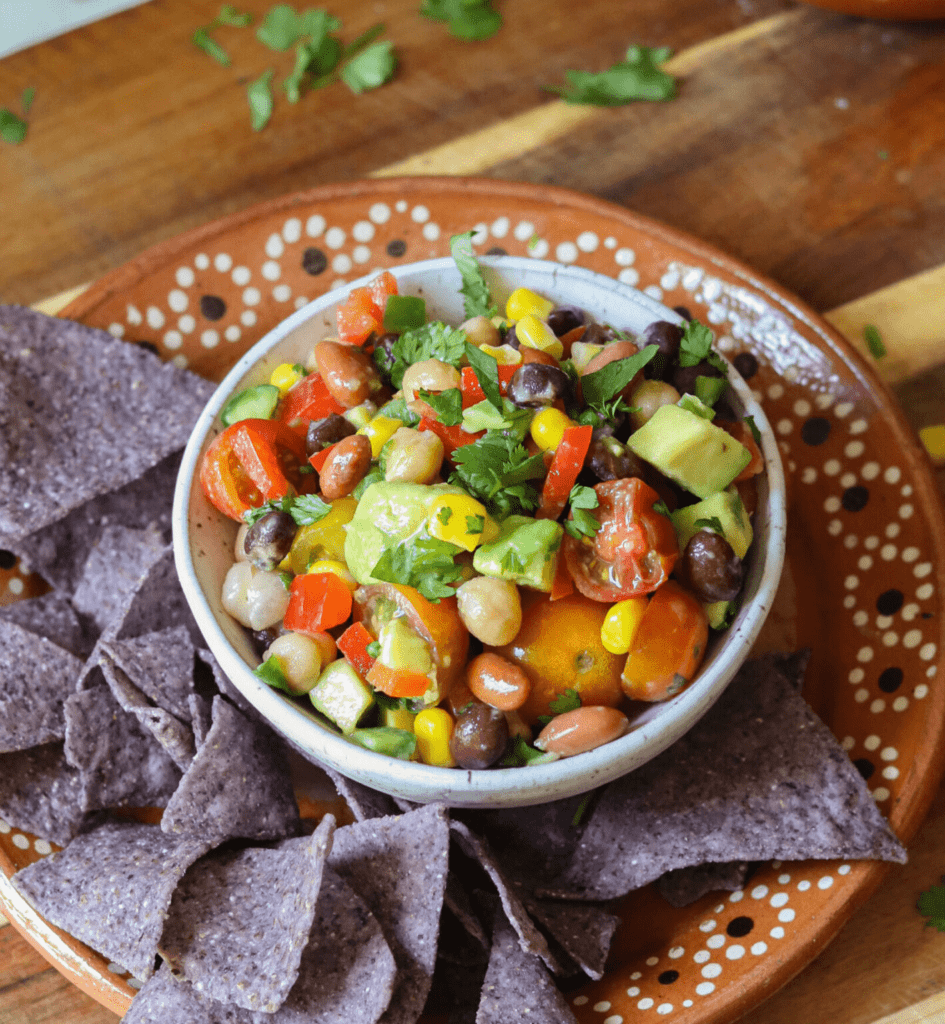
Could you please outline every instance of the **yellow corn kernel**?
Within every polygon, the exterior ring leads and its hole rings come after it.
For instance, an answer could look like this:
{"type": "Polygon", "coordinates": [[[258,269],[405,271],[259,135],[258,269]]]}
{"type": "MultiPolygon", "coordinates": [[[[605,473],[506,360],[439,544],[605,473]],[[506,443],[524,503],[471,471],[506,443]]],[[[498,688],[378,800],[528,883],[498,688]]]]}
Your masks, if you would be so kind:
{"type": "Polygon", "coordinates": [[[647,597],[635,597],[615,603],[607,613],[601,627],[601,642],[606,650],[615,655],[626,654],[631,648],[639,625],[648,604],[647,597]]]}
{"type": "Polygon", "coordinates": [[[381,709],[381,725],[388,727],[400,729],[409,733],[413,733],[414,729],[414,720],[416,716],[413,712],[403,707],[395,707],[393,708],[385,707],[381,709]]]}
{"type": "Polygon", "coordinates": [[[480,350],[494,357],[499,365],[518,365],[522,360],[521,353],[510,345],[493,346],[487,345],[481,345],[480,350]]]}
{"type": "Polygon", "coordinates": [[[919,437],[934,465],[940,467],[945,464],[945,424],[937,424],[920,428],[919,437]]]}
{"type": "Polygon", "coordinates": [[[270,384],[278,388],[283,396],[296,384],[303,378],[304,374],[297,364],[282,363],[273,370],[270,379],[270,384]]]}
{"type": "Polygon", "coordinates": [[[358,583],[348,569],[345,563],[341,561],[330,559],[318,559],[310,564],[308,570],[308,574],[331,573],[338,576],[346,585],[353,595],[358,586],[358,583]]]}
{"type": "Polygon", "coordinates": [[[521,287],[512,292],[507,301],[506,308],[506,317],[515,322],[528,315],[533,315],[541,319],[546,318],[554,307],[554,303],[529,289],[521,287]]]}
{"type": "Polygon", "coordinates": [[[453,720],[448,711],[440,707],[434,707],[421,710],[414,719],[414,730],[417,740],[417,747],[421,760],[424,764],[442,767],[453,767],[456,763],[450,750],[450,742],[454,727],[453,720]]]}
{"type": "Polygon", "coordinates": [[[532,314],[528,314],[520,319],[516,324],[516,337],[521,345],[546,352],[558,359],[563,358],[563,344],[545,322],[532,314]]]}
{"type": "Polygon", "coordinates": [[[427,523],[427,530],[432,537],[451,543],[463,549],[471,552],[481,543],[486,524],[489,519],[485,506],[467,495],[452,494],[441,497],[433,503],[427,523]]]}
{"type": "Polygon", "coordinates": [[[531,421],[530,428],[531,437],[539,448],[546,451],[555,450],[561,443],[565,429],[574,425],[566,414],[555,408],[551,407],[538,412],[531,421]]]}
{"type": "Polygon", "coordinates": [[[398,419],[381,415],[377,415],[364,426],[358,429],[357,433],[367,437],[371,444],[373,460],[379,458],[383,448],[397,430],[404,426],[403,422],[398,419]]]}

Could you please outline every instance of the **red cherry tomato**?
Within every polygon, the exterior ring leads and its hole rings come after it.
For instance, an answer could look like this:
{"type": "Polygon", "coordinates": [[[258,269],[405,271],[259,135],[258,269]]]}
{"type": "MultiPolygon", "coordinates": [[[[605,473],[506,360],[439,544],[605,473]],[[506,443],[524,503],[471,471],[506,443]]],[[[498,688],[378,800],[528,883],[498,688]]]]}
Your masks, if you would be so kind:
{"type": "Polygon", "coordinates": [[[342,414],[346,411],[330,394],[324,381],[319,373],[310,373],[285,395],[279,413],[279,418],[304,436],[311,421],[323,419],[332,413],[342,414]]]}
{"type": "Polygon", "coordinates": [[[633,700],[652,701],[666,700],[681,691],[694,676],[704,657],[708,638],[707,617],[700,602],[676,582],[670,579],[653,594],[640,622],[622,674],[621,683],[624,693],[633,700]]]}
{"type": "Polygon", "coordinates": [[[397,282],[393,275],[385,271],[372,281],[368,286],[353,289],[345,303],[337,309],[336,316],[339,341],[346,344],[362,345],[372,333],[382,333],[384,314],[387,298],[398,293],[397,282]]]}
{"type": "Polygon", "coordinates": [[[350,618],[352,609],[352,594],[346,583],[335,572],[301,574],[293,579],[290,588],[290,598],[283,622],[284,627],[288,630],[308,634],[319,634],[344,623],[350,618]]]}
{"type": "Polygon", "coordinates": [[[248,418],[230,426],[211,443],[201,462],[200,479],[205,495],[217,509],[230,518],[241,521],[245,512],[268,501],[284,497],[292,486],[297,491],[303,491],[307,485],[299,469],[306,461],[304,441],[282,422],[248,418]]]}
{"type": "Polygon", "coordinates": [[[569,571],[578,590],[593,600],[611,603],[652,592],[668,579],[678,556],[678,545],[674,529],[669,519],[652,507],[660,500],[657,492],[642,480],[634,477],[598,483],[594,488],[600,505],[592,512],[601,524],[595,537],[578,539],[566,533],[562,544],[569,571]]]}

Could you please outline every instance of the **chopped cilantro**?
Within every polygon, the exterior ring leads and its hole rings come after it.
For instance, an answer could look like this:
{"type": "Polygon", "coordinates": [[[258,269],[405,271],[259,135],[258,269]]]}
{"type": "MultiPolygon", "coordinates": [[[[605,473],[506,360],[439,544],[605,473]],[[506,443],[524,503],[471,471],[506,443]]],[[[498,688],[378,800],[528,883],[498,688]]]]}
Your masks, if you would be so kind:
{"type": "Polygon", "coordinates": [[[513,741],[500,761],[500,765],[504,767],[522,767],[531,764],[548,762],[554,758],[530,745],[519,734],[513,741]]]}
{"type": "MultiPolygon", "coordinates": [[[[268,11],[256,32],[257,39],[272,50],[284,51],[292,47],[301,37],[317,33],[326,16],[324,11],[310,10],[301,15],[289,4],[277,4],[268,11]]],[[[337,19],[331,18],[332,25],[330,31],[338,30],[341,24],[337,19]]]]}
{"type": "Polygon", "coordinates": [[[502,26],[502,16],[492,7],[492,0],[423,0],[419,14],[434,20],[447,22],[451,34],[466,41],[482,41],[494,35],[502,26]]]}
{"type": "Polygon", "coordinates": [[[485,527],[485,517],[482,515],[476,515],[472,516],[466,516],[466,534],[472,536],[481,535],[485,527]]]}
{"type": "Polygon", "coordinates": [[[580,708],[582,704],[579,692],[573,688],[568,688],[561,693],[549,704],[549,708],[552,714],[538,717],[538,722],[544,725],[548,724],[555,716],[580,708]]]}
{"type": "Polygon", "coordinates": [[[243,516],[244,521],[251,526],[272,511],[280,511],[288,513],[299,526],[309,525],[322,519],[331,511],[331,506],[316,495],[303,495],[294,497],[287,495],[282,498],[269,500],[260,506],[248,509],[243,516]]]}
{"type": "Polygon", "coordinates": [[[372,576],[383,581],[413,587],[429,600],[437,604],[442,597],[452,597],[456,591],[447,584],[455,582],[462,577],[463,568],[454,563],[457,547],[445,541],[427,537],[416,537],[408,544],[393,543],[385,547],[385,551],[371,571],[372,576]]]}
{"type": "Polygon", "coordinates": [[[454,514],[453,509],[448,506],[442,506],[437,514],[438,521],[444,526],[448,524],[454,514]]]}
{"type": "Polygon", "coordinates": [[[244,27],[251,23],[252,17],[249,13],[238,12],[232,5],[226,4],[221,7],[219,14],[213,21],[207,25],[197,29],[192,36],[192,42],[198,47],[223,66],[229,66],[231,62],[227,51],[208,34],[221,26],[234,27],[244,27]]]}
{"type": "Polygon", "coordinates": [[[724,536],[724,530],[721,522],[718,517],[706,517],[695,520],[693,526],[696,531],[704,530],[708,530],[718,534],[724,536]]]}
{"type": "Polygon", "coordinates": [[[484,503],[491,514],[501,519],[512,513],[526,513],[538,507],[540,493],[527,481],[544,478],[546,471],[541,453],[531,456],[516,439],[499,432],[489,431],[482,437],[455,450],[452,457],[456,468],[449,481],[459,486],[484,503]]]}
{"type": "Polygon", "coordinates": [[[22,118],[7,108],[0,108],[0,139],[10,144],[19,145],[25,140],[28,129],[28,123],[25,119],[32,105],[35,95],[35,88],[29,87],[24,90],[21,99],[22,118]]]}
{"type": "Polygon", "coordinates": [[[917,902],[917,908],[920,914],[928,919],[926,923],[927,927],[934,927],[941,932],[945,931],[945,885],[936,885],[921,893],[917,902]]]}
{"type": "Polygon", "coordinates": [[[23,92],[21,99],[21,106],[24,116],[28,114],[35,98],[36,90],[34,87],[27,87],[23,92]]]}
{"type": "Polygon", "coordinates": [[[671,512],[665,501],[661,499],[653,504],[653,510],[659,514],[669,517],[671,512]]]}
{"type": "Polygon", "coordinates": [[[417,396],[432,408],[440,422],[446,426],[456,426],[463,422],[462,394],[459,388],[451,388],[439,393],[432,393],[423,389],[418,389],[417,396]]]}
{"type": "MultiPolygon", "coordinates": [[[[381,647],[379,640],[374,640],[366,646],[365,651],[371,657],[375,659],[380,655],[381,647]]],[[[395,698],[386,698],[389,700],[399,700],[395,698]]]]}
{"type": "Polygon", "coordinates": [[[871,354],[874,358],[879,359],[883,357],[888,353],[878,329],[873,324],[866,324],[863,329],[864,339],[871,354]]]}
{"type": "Polygon", "coordinates": [[[760,445],[762,440],[760,431],[755,422],[754,417],[749,415],[744,417],[744,422],[748,427],[756,443],[760,445]]]}
{"type": "Polygon", "coordinates": [[[378,367],[390,380],[394,387],[400,388],[405,370],[413,363],[432,358],[436,358],[458,367],[465,353],[466,333],[438,321],[433,321],[416,330],[406,331],[394,342],[390,352],[379,346],[374,350],[374,360],[378,367]]]}
{"type": "Polygon", "coordinates": [[[500,567],[503,573],[510,575],[519,575],[524,573],[526,569],[525,564],[518,552],[510,547],[503,556],[500,562],[500,567]]]}
{"type": "Polygon", "coordinates": [[[387,403],[378,410],[378,415],[400,420],[406,426],[414,426],[419,423],[420,417],[407,408],[406,401],[402,396],[387,403]]]}
{"type": "Polygon", "coordinates": [[[565,522],[564,527],[569,534],[577,539],[584,537],[594,537],[600,528],[600,523],[590,510],[598,507],[599,503],[595,490],[591,487],[576,484],[572,489],[568,499],[571,509],[571,518],[565,522]]]}
{"type": "Polygon", "coordinates": [[[461,275],[462,283],[460,290],[464,297],[465,315],[469,318],[480,315],[491,317],[497,314],[497,308],[492,301],[489,287],[484,278],[472,247],[473,231],[452,236],[450,240],[451,254],[461,275]]]}
{"type": "Polygon", "coordinates": [[[291,588],[294,577],[293,574],[287,571],[280,571],[278,574],[281,581],[288,592],[291,588]]]}
{"type": "Polygon", "coordinates": [[[425,300],[419,296],[394,294],[387,297],[384,311],[383,326],[385,331],[400,333],[406,330],[413,330],[422,327],[427,321],[425,300]]]}
{"type": "Polygon", "coordinates": [[[549,91],[556,93],[568,103],[608,106],[620,105],[635,101],[661,101],[673,98],[676,93],[675,79],[659,67],[672,55],[669,48],[651,48],[632,44],[626,52],[625,58],[601,73],[570,70],[565,72],[568,87],[562,88],[547,87],[549,91]]]}
{"type": "Polygon", "coordinates": [[[696,320],[690,320],[686,324],[680,344],[679,363],[681,367],[695,366],[701,362],[706,361],[725,375],[727,374],[727,365],[712,349],[714,338],[710,329],[696,320]]]}
{"type": "Polygon", "coordinates": [[[253,674],[274,688],[292,693],[280,661],[277,656],[270,656],[253,670],[253,674]]]}
{"type": "Polygon", "coordinates": [[[499,382],[498,363],[496,358],[466,340],[465,345],[465,354],[488,401],[501,412],[503,408],[503,402],[499,382]]]}
{"type": "Polygon", "coordinates": [[[571,828],[577,828],[581,823],[588,809],[596,791],[592,790],[585,794],[575,811],[571,823],[571,828]]]}
{"type": "Polygon", "coordinates": [[[268,69],[256,80],[247,85],[247,97],[251,112],[251,122],[253,131],[261,131],[266,125],[271,117],[273,109],[273,99],[271,91],[271,81],[274,73],[272,69],[268,69]]]}
{"type": "Polygon", "coordinates": [[[623,359],[616,360],[581,378],[582,389],[585,403],[601,412],[602,417],[607,415],[603,410],[604,405],[620,393],[640,370],[655,357],[659,350],[657,345],[648,345],[634,355],[623,359]]]}
{"type": "Polygon", "coordinates": [[[506,433],[520,441],[523,440],[535,415],[535,410],[517,408],[508,398],[503,398],[501,410],[497,409],[487,399],[463,410],[462,415],[463,429],[470,433],[476,433],[482,430],[494,430],[506,433]]]}
{"type": "Polygon", "coordinates": [[[358,94],[377,88],[389,81],[396,69],[397,59],[393,50],[393,44],[389,41],[380,41],[369,46],[348,61],[341,70],[341,78],[351,91],[358,94]]]}

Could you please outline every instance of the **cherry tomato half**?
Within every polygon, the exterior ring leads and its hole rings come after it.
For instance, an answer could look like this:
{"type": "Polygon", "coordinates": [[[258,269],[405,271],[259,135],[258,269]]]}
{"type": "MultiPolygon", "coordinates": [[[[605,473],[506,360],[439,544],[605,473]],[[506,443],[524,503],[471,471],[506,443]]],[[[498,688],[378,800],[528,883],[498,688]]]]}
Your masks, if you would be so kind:
{"type": "Polygon", "coordinates": [[[383,329],[384,312],[388,296],[398,294],[397,282],[393,275],[385,271],[370,282],[369,286],[352,289],[345,303],[337,308],[336,315],[339,341],[345,344],[362,345],[372,333],[381,333],[383,329]]]}
{"type": "Polygon", "coordinates": [[[593,540],[564,535],[563,548],[569,571],[578,590],[593,600],[611,603],[652,592],[667,580],[678,557],[677,537],[669,518],[654,510],[653,506],[660,500],[656,491],[638,477],[599,482],[594,488],[600,505],[592,511],[601,525],[593,540]]]}
{"type": "Polygon", "coordinates": [[[306,463],[304,440],[281,422],[248,418],[230,426],[211,443],[201,462],[200,479],[205,495],[217,509],[230,518],[241,521],[245,512],[267,501],[284,497],[292,486],[299,493],[312,486],[298,470],[306,463]]]}
{"type": "Polygon", "coordinates": [[[674,581],[670,580],[663,584],[652,596],[640,622],[622,674],[621,684],[625,695],[634,700],[659,701],[668,699],[682,690],[693,677],[704,657],[708,638],[708,625],[706,615],[699,600],[674,581]]]}

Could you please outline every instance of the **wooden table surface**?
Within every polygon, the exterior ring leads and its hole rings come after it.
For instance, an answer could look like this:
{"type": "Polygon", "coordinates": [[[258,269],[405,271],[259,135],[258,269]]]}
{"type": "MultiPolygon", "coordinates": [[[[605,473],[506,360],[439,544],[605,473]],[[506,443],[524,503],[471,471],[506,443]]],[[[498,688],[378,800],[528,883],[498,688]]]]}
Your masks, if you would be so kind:
{"type": "MultiPolygon", "coordinates": [[[[151,0],[146,4],[0,61],[0,107],[17,108],[24,88],[36,89],[27,140],[17,147],[0,142],[0,302],[34,304],[77,288],[167,237],[259,201],[322,183],[387,174],[475,174],[502,179],[565,185],[624,205],[713,243],[793,291],[862,347],[864,323],[877,325],[889,351],[879,366],[917,429],[945,419],[945,24],[865,21],[781,0],[637,0],[632,5],[590,0],[578,5],[548,0],[497,0],[504,27],[487,42],[462,42],[419,14],[419,0],[336,1],[328,9],[343,20],[346,41],[382,20],[400,60],[394,81],[359,97],[339,83],[292,104],[278,97],[272,121],[261,133],[251,131],[244,86],[270,67],[290,71],[293,57],[264,50],[249,29],[222,28],[214,35],[233,57],[230,67],[218,66],[190,43],[192,32],[215,18],[217,0],[151,0]],[[680,93],[672,102],[601,108],[565,105],[542,88],[563,83],[566,69],[601,70],[621,58],[630,43],[671,47],[680,93]]],[[[926,928],[914,908],[917,895],[945,875],[945,790],[910,849],[910,864],[895,871],[816,962],[745,1019],[753,1024],[864,1024],[945,1020],[945,935],[926,928]]],[[[118,1019],[65,981],[0,917],[0,1024],[102,1024],[118,1019]]],[[[270,6],[265,0],[237,4],[258,19],[270,6]]]]}

